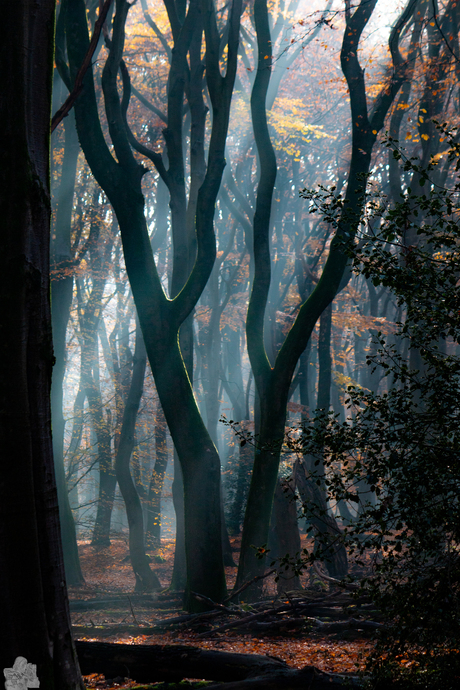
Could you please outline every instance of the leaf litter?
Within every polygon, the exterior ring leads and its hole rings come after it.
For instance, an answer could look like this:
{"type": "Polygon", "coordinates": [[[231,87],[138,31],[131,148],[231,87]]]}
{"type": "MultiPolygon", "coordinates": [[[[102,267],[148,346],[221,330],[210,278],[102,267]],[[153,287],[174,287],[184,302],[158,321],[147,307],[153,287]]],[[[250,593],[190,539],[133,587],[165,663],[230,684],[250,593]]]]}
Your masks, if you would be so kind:
{"type": "MultiPolygon", "coordinates": [[[[344,635],[332,637],[323,634],[318,630],[288,630],[283,634],[257,634],[239,629],[216,633],[200,629],[160,630],[152,634],[151,626],[182,614],[180,600],[176,598],[162,604],[162,611],[152,607],[144,608],[134,593],[135,579],[130,563],[127,539],[112,539],[111,546],[103,549],[92,547],[88,541],[79,542],[80,559],[85,579],[84,587],[69,587],[69,595],[72,603],[77,602],[92,601],[96,598],[104,600],[104,608],[99,610],[73,611],[71,615],[75,639],[139,645],[145,644],[180,645],[185,644],[203,649],[277,657],[294,669],[299,669],[311,664],[324,672],[354,674],[364,668],[366,657],[373,646],[371,640],[361,631],[349,631],[352,639],[343,639],[344,635]],[[130,634],[122,631],[123,627],[132,625],[140,631],[143,626],[150,627],[147,634],[130,634]]],[[[166,590],[172,574],[174,551],[174,541],[166,541],[151,556],[152,565],[166,590]]],[[[83,677],[87,688],[109,690],[140,687],[134,680],[121,678],[105,679],[103,675],[96,673],[83,677]]],[[[276,586],[273,578],[267,584],[267,594],[276,599],[276,586]]],[[[236,568],[227,568],[229,588],[236,578],[236,568]]]]}

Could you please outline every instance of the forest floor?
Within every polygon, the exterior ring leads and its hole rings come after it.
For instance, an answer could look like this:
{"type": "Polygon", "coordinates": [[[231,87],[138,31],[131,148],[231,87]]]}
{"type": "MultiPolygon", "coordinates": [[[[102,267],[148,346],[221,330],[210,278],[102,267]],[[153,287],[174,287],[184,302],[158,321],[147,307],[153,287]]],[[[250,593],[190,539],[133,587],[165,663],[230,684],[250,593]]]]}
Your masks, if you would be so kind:
{"type": "MultiPolygon", "coordinates": [[[[203,625],[193,628],[177,625],[168,630],[168,619],[176,618],[182,614],[180,599],[164,594],[159,595],[158,606],[144,605],[142,598],[134,594],[135,580],[129,558],[127,538],[116,538],[108,548],[94,548],[88,540],[79,542],[80,559],[85,581],[84,587],[69,587],[74,638],[78,640],[144,645],[188,645],[205,649],[250,654],[266,655],[283,660],[290,668],[299,669],[309,665],[330,673],[354,674],[363,669],[366,657],[372,646],[372,632],[358,629],[344,629],[332,634],[317,628],[281,628],[261,632],[250,629],[228,629],[214,633],[211,626],[203,625]],[[85,605],[95,607],[84,611],[85,605]]],[[[174,551],[174,541],[163,541],[160,549],[150,552],[153,567],[166,591],[171,579],[174,551]]],[[[97,673],[84,677],[87,688],[113,689],[139,687],[135,681],[119,677],[114,680],[97,673]]],[[[304,575],[301,579],[304,590],[300,596],[307,592],[318,601],[334,594],[327,585],[320,585],[304,575]]],[[[266,579],[264,585],[268,605],[273,609],[289,601],[291,594],[282,598],[277,595],[275,582],[273,576],[266,579]]],[[[234,584],[236,572],[235,568],[227,568],[227,580],[229,588],[234,584]]],[[[238,544],[236,539],[231,539],[236,558],[238,544]]],[[[247,606],[248,615],[256,610],[247,606]]],[[[222,622],[217,619],[215,628],[222,622]]],[[[298,591],[291,596],[299,597],[298,591]]]]}

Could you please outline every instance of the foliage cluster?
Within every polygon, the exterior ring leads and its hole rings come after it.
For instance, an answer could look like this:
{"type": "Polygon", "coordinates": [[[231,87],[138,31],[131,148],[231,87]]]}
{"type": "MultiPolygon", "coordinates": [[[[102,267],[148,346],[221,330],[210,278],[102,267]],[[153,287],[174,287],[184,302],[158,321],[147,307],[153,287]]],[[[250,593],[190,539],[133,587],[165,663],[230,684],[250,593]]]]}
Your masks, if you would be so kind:
{"type": "MultiPolygon", "coordinates": [[[[361,584],[381,610],[388,621],[368,664],[378,688],[391,678],[396,687],[457,688],[460,676],[460,505],[459,501],[460,469],[459,400],[460,378],[460,314],[458,202],[460,183],[456,181],[450,189],[437,187],[432,178],[437,161],[424,168],[398,148],[398,142],[388,140],[387,144],[394,156],[417,181],[421,194],[405,188],[398,203],[387,204],[384,195],[368,193],[366,217],[360,223],[359,241],[347,248],[355,272],[394,293],[402,315],[392,341],[379,331],[375,353],[367,358],[369,366],[382,372],[383,390],[380,394],[354,386],[348,386],[346,421],[340,421],[338,415],[322,413],[303,428],[300,439],[290,443],[291,448],[310,458],[312,467],[325,465],[325,474],[316,473],[317,484],[325,483],[331,502],[353,505],[353,520],[344,520],[343,536],[349,550],[364,567],[364,555],[371,556],[372,564],[361,584]]],[[[313,198],[332,222],[343,203],[333,190],[313,198]]],[[[454,137],[444,132],[450,143],[446,156],[456,160],[459,151],[454,137]]]]}

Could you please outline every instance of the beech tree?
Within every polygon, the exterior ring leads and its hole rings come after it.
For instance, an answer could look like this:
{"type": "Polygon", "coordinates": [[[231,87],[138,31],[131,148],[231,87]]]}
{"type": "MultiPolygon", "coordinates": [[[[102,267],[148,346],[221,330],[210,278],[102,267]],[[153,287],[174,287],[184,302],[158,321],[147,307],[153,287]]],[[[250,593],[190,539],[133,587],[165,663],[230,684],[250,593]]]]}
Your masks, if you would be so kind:
{"type": "Polygon", "coordinates": [[[1,669],[11,668],[19,655],[36,665],[41,687],[52,690],[84,690],[72,638],[65,580],[51,437],[50,394],[53,355],[51,328],[49,266],[50,226],[49,151],[55,2],[51,0],[34,3],[19,0],[5,5],[3,16],[9,27],[0,48],[1,73],[0,78],[0,212],[1,222],[0,245],[0,352],[0,446],[2,461],[0,488],[0,601],[3,619],[0,650],[1,669]]]}
{"type": "Polygon", "coordinates": [[[254,220],[254,276],[246,324],[248,351],[260,400],[260,427],[245,517],[236,589],[264,572],[264,558],[258,558],[253,546],[266,546],[286,420],[286,410],[291,382],[299,359],[305,349],[317,321],[349,278],[348,259],[342,245],[355,236],[364,206],[364,193],[374,145],[393,101],[405,79],[407,66],[399,47],[401,33],[417,8],[418,0],[410,0],[391,32],[389,42],[393,63],[393,72],[369,109],[364,72],[359,62],[358,51],[361,36],[377,4],[377,0],[362,0],[353,9],[349,0],[345,4],[345,27],[341,52],[341,66],[349,88],[352,119],[352,150],[343,213],[337,224],[337,231],[331,243],[329,254],[320,279],[311,294],[302,305],[297,316],[274,361],[269,360],[264,341],[264,318],[271,281],[270,252],[270,215],[276,175],[276,160],[267,125],[266,101],[273,58],[266,0],[254,0],[254,14],[258,43],[258,66],[251,97],[252,120],[259,157],[259,182],[254,220]]]}
{"type": "MultiPolygon", "coordinates": [[[[214,4],[211,0],[192,1],[184,15],[181,3],[168,3],[172,26],[177,35],[177,49],[174,53],[172,67],[178,71],[180,78],[174,83],[180,94],[170,93],[171,102],[168,111],[168,130],[171,119],[177,118],[177,103],[183,108],[184,79],[187,68],[187,57],[198,22],[203,28],[206,40],[206,79],[213,110],[212,130],[209,145],[207,170],[197,195],[193,224],[196,234],[196,258],[185,284],[177,294],[167,297],[159,278],[152,251],[146,222],[141,181],[147,169],[134,158],[132,145],[158,164],[166,184],[177,182],[176,176],[171,179],[154,152],[137,144],[127,126],[126,117],[130,94],[129,76],[122,62],[126,18],[131,5],[125,0],[117,0],[108,57],[102,74],[102,85],[109,130],[117,160],[112,155],[104,139],[97,110],[92,72],[86,73],[82,91],[75,105],[76,122],[80,143],[93,174],[109,198],[118,219],[127,270],[150,364],[159,396],[180,461],[184,481],[185,533],[187,573],[187,604],[190,609],[203,606],[190,593],[199,592],[218,602],[226,593],[221,538],[220,479],[220,459],[200,415],[181,352],[178,338],[180,329],[192,311],[206,284],[213,267],[216,251],[213,225],[214,207],[225,163],[224,152],[237,58],[241,0],[234,0],[229,9],[226,72],[222,77],[220,63],[221,51],[214,4]],[[123,77],[123,97],[119,97],[117,81],[121,68],[123,77]]],[[[89,40],[84,0],[68,0],[60,6],[66,17],[67,48],[71,74],[74,79],[87,51],[89,40]]]]}

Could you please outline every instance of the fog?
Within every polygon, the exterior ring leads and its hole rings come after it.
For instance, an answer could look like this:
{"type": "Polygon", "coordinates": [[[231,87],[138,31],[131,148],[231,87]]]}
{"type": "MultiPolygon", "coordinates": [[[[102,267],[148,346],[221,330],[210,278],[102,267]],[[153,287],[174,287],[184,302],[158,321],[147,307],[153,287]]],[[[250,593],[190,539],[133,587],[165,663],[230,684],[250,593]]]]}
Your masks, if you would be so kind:
{"type": "MultiPolygon", "coordinates": [[[[332,411],[343,423],[354,416],[347,402],[349,386],[378,395],[390,391],[390,380],[365,362],[378,352],[378,332],[408,360],[407,343],[393,335],[408,313],[391,289],[352,269],[342,245],[378,232],[383,222],[370,195],[385,209],[394,206],[409,187],[421,190],[419,170],[400,168],[394,150],[424,166],[436,159],[433,185],[448,185],[454,167],[447,163],[445,137],[433,121],[440,118],[453,128],[458,120],[457,30],[451,1],[439,2],[436,17],[430,2],[276,0],[247,2],[166,2],[144,0],[110,10],[80,96],[52,137],[53,228],[52,233],[53,326],[57,364],[53,381],[54,458],[62,473],[59,495],[69,582],[80,581],[76,540],[106,546],[135,528],[131,557],[138,589],[156,588],[146,556],[158,552],[164,542],[177,539],[173,588],[200,592],[218,602],[226,585],[224,567],[239,560],[237,587],[264,573],[264,559],[257,559],[253,547],[269,546],[271,559],[299,549],[302,534],[330,536],[357,517],[361,504],[380,500],[364,478],[354,490],[357,500],[333,500],[324,484],[328,470],[283,442],[285,432],[297,439],[300,426],[315,424],[315,410],[332,411]],[[310,502],[328,515],[322,526],[302,515],[301,505],[310,502]]],[[[54,102],[56,110],[67,96],[87,48],[85,32],[93,33],[99,3],[87,0],[87,16],[58,17],[54,102]]],[[[347,575],[347,550],[341,545],[325,563],[331,578],[347,575]]],[[[300,587],[300,580],[290,570],[278,580],[277,589],[300,587]]],[[[423,213],[400,245],[415,246],[423,213]]]]}

